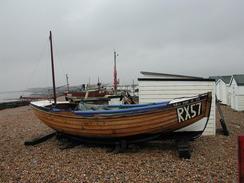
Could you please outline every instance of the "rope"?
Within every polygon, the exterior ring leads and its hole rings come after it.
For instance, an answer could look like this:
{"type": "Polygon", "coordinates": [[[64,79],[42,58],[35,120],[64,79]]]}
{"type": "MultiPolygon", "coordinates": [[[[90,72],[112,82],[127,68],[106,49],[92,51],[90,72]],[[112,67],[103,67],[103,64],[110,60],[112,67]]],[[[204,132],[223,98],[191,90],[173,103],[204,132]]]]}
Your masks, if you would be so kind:
{"type": "MultiPolygon", "coordinates": [[[[30,85],[32,81],[32,79],[35,77],[33,77],[35,74],[37,70],[37,69],[39,66],[41,62],[42,57],[43,59],[44,52],[48,45],[47,43],[49,42],[45,41],[43,45],[40,53],[37,59],[35,60],[37,60],[37,64],[34,64],[34,66],[31,73],[30,74],[29,80],[27,80],[27,81],[24,88],[27,89],[30,85]]],[[[22,95],[27,91],[22,91],[21,95],[22,95]]]]}
{"type": "MultiPolygon", "coordinates": [[[[60,56],[56,56],[57,59],[59,64],[57,64],[61,67],[56,67],[57,69],[61,74],[61,75],[65,77],[65,74],[66,74],[64,70],[63,64],[63,60],[60,56]]],[[[64,78],[63,82],[64,81],[66,81],[66,78],[64,78]]],[[[57,75],[58,77],[58,72],[57,75]]]]}

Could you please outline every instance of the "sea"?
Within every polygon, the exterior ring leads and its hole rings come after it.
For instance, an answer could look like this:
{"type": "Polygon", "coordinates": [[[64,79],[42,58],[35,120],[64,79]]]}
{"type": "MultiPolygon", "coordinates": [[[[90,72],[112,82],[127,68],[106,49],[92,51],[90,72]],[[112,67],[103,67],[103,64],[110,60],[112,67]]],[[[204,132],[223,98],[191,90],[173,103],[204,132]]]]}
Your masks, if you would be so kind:
{"type": "Polygon", "coordinates": [[[21,91],[8,91],[4,92],[0,92],[0,103],[8,102],[13,101],[18,101],[21,95],[22,96],[27,96],[31,95],[31,92],[21,91]]]}

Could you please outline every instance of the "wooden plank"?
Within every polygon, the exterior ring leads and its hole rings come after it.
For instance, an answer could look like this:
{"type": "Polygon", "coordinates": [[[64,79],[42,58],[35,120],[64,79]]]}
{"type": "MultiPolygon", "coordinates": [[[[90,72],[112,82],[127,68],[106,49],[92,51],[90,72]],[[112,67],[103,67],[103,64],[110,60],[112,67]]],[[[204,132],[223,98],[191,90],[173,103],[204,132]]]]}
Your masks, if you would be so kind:
{"type": "Polygon", "coordinates": [[[197,85],[204,86],[212,86],[210,85],[214,86],[215,84],[214,82],[210,81],[200,81],[202,82],[194,81],[139,81],[138,83],[139,87],[148,86],[158,87],[163,86],[176,86],[174,85],[183,86],[191,86],[193,87],[197,85]]]}
{"type": "Polygon", "coordinates": [[[25,145],[29,146],[30,145],[35,145],[43,142],[53,137],[54,135],[55,137],[56,132],[53,132],[45,135],[43,135],[39,137],[37,137],[33,139],[25,141],[24,144],[25,145]]]}
{"type": "Polygon", "coordinates": [[[123,121],[120,122],[120,124],[109,124],[111,125],[100,123],[102,124],[97,123],[83,124],[85,123],[79,122],[81,123],[76,125],[70,124],[65,124],[60,120],[45,120],[45,118],[42,118],[43,121],[49,124],[61,127],[67,128],[78,129],[76,130],[85,129],[89,129],[93,130],[97,129],[102,130],[111,129],[115,130],[116,129],[120,129],[127,128],[144,126],[146,127],[154,124],[155,123],[162,123],[164,122],[160,119],[164,119],[166,123],[167,122],[173,119],[176,119],[176,113],[175,115],[171,115],[166,117],[157,116],[153,119],[149,120],[145,120],[141,119],[136,121],[131,121],[131,123],[126,123],[123,121]]]}
{"type": "Polygon", "coordinates": [[[173,85],[165,85],[167,86],[162,85],[160,86],[142,86],[140,87],[140,91],[159,91],[163,90],[168,91],[181,90],[183,89],[187,91],[194,91],[211,90],[213,86],[212,85],[206,86],[200,85],[188,86],[190,85],[186,86],[176,85],[177,86],[173,85]]]}

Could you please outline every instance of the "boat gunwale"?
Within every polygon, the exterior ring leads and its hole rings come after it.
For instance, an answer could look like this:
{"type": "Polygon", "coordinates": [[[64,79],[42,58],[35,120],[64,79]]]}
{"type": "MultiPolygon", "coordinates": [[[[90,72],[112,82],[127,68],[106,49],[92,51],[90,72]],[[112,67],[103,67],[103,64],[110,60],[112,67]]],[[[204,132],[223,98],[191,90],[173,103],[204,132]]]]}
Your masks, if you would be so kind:
{"type": "MultiPolygon", "coordinates": [[[[101,119],[113,118],[130,117],[137,116],[154,113],[171,110],[171,109],[175,109],[179,107],[185,106],[187,104],[183,104],[175,106],[174,104],[181,103],[183,102],[180,102],[175,102],[177,103],[168,104],[168,105],[156,110],[147,111],[135,113],[129,113],[125,114],[121,113],[114,115],[101,115],[103,114],[88,116],[79,115],[71,111],[62,111],[64,112],[57,111],[59,112],[52,111],[48,111],[44,110],[45,108],[46,107],[41,107],[30,104],[33,109],[40,111],[49,115],[64,117],[68,118],[81,119],[94,119],[103,118],[101,119]],[[64,114],[64,113],[68,113],[69,114],[64,114]]],[[[208,98],[204,98],[200,100],[196,100],[192,102],[187,103],[189,104],[193,104],[196,103],[200,101],[204,101],[208,98]]],[[[191,100],[185,100],[184,102],[189,101],[191,100]]]]}
{"type": "Polygon", "coordinates": [[[138,116],[138,115],[155,113],[165,111],[172,109],[175,109],[179,107],[183,106],[196,103],[200,101],[205,101],[206,99],[206,103],[208,98],[209,98],[208,93],[204,93],[194,98],[191,98],[183,101],[172,103],[168,103],[168,105],[161,107],[163,108],[158,108],[153,110],[140,112],[134,113],[121,113],[109,115],[109,114],[104,115],[100,114],[96,114],[91,116],[86,116],[80,115],[75,113],[75,111],[50,111],[50,109],[44,106],[38,106],[32,103],[30,104],[32,108],[47,114],[57,116],[69,118],[82,119],[93,119],[104,118],[102,119],[111,118],[117,118],[126,117],[130,116],[130,117],[134,116],[138,116]],[[64,114],[62,113],[67,113],[70,115],[64,114]]]}

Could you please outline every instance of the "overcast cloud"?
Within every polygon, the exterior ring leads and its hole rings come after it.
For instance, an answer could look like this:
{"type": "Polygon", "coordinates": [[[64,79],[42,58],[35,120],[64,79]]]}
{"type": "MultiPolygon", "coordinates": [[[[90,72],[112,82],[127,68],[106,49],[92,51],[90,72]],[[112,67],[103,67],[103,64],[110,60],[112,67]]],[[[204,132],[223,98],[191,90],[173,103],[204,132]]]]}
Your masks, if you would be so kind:
{"type": "Polygon", "coordinates": [[[238,73],[244,73],[244,0],[228,0],[139,0],[94,0],[80,1],[42,0],[38,1],[32,0],[13,1],[9,0],[0,0],[0,84],[0,91],[24,89],[34,87],[51,85],[50,60],[49,44],[48,40],[49,30],[53,30],[53,35],[57,85],[65,85],[65,74],[69,73],[70,83],[74,85],[88,82],[89,78],[94,84],[99,76],[104,83],[112,83],[113,67],[113,53],[114,49],[119,52],[118,63],[118,75],[121,83],[132,83],[132,79],[137,80],[140,71],[146,71],[181,74],[199,76],[220,75],[238,73]]]}

